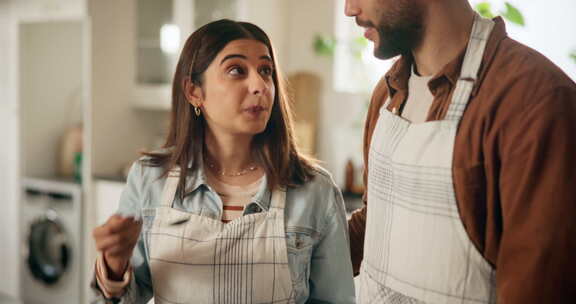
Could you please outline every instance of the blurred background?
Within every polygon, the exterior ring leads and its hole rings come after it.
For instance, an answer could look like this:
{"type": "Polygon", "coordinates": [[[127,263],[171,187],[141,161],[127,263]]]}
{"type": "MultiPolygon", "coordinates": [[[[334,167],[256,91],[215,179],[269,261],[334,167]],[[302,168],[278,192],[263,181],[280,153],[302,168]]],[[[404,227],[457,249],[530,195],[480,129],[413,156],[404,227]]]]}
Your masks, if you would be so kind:
{"type": "MultiPolygon", "coordinates": [[[[373,59],[371,46],[351,19],[343,15],[345,0],[0,0],[0,207],[0,303],[87,303],[90,295],[88,288],[95,253],[90,234],[91,230],[115,211],[125,179],[126,169],[138,156],[138,151],[154,149],[164,142],[170,108],[170,82],[182,43],[199,26],[213,20],[227,18],[250,21],[262,27],[272,39],[283,74],[288,81],[294,104],[298,142],[302,149],[318,158],[344,191],[348,212],[360,206],[363,122],[372,88],[393,62],[373,59]]],[[[478,11],[485,16],[502,15],[507,22],[509,35],[546,55],[572,78],[576,79],[576,0],[513,0],[470,1],[478,11]]]]}

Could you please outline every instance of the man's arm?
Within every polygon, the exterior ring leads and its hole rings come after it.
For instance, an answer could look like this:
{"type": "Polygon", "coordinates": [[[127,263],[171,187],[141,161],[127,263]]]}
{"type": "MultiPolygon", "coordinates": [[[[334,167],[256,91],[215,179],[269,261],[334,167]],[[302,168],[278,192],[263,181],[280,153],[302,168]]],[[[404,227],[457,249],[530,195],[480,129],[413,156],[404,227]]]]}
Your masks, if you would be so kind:
{"type": "Polygon", "coordinates": [[[509,122],[509,126],[500,130],[501,140],[500,146],[501,164],[499,179],[503,226],[496,266],[496,279],[498,298],[498,303],[574,303],[576,296],[576,89],[573,85],[553,89],[542,96],[533,96],[525,105],[523,112],[509,122]]]}
{"type": "Polygon", "coordinates": [[[366,219],[366,210],[367,206],[362,207],[364,208],[358,210],[353,213],[351,218],[348,222],[348,226],[350,238],[350,251],[352,262],[354,276],[358,275],[360,270],[360,266],[363,258],[363,252],[365,231],[366,219]]]}

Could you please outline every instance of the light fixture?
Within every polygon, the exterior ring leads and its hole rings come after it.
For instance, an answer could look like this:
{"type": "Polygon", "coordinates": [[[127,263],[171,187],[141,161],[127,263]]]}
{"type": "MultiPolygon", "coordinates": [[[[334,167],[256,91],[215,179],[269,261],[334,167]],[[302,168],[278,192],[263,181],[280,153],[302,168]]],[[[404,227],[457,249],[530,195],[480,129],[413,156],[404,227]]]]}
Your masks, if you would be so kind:
{"type": "Polygon", "coordinates": [[[179,48],[180,44],[180,30],[178,26],[174,24],[163,24],[160,30],[160,44],[162,52],[166,54],[173,54],[177,52],[179,48]]]}

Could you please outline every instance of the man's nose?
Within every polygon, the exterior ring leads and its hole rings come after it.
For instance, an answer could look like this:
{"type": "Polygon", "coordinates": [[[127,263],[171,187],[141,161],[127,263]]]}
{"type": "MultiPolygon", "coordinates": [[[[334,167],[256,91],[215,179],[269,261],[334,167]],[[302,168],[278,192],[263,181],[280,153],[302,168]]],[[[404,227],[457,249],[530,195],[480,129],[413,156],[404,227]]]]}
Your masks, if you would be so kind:
{"type": "Polygon", "coordinates": [[[344,10],[345,15],[350,17],[357,16],[360,12],[360,10],[357,4],[357,0],[346,0],[345,3],[345,12],[344,10]]]}

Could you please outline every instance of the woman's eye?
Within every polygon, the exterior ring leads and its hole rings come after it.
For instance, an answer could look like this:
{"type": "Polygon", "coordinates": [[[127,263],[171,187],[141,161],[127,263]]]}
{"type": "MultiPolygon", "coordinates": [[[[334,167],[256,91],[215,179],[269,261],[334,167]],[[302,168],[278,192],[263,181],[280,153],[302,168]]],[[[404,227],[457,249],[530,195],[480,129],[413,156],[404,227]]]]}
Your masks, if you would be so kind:
{"type": "Polygon", "coordinates": [[[273,72],[273,70],[272,68],[268,66],[263,66],[265,67],[260,68],[260,71],[261,75],[269,77],[272,76],[273,72]]]}
{"type": "Polygon", "coordinates": [[[233,76],[240,76],[245,74],[243,68],[239,67],[235,66],[237,67],[233,67],[228,70],[228,73],[233,76]]]}

